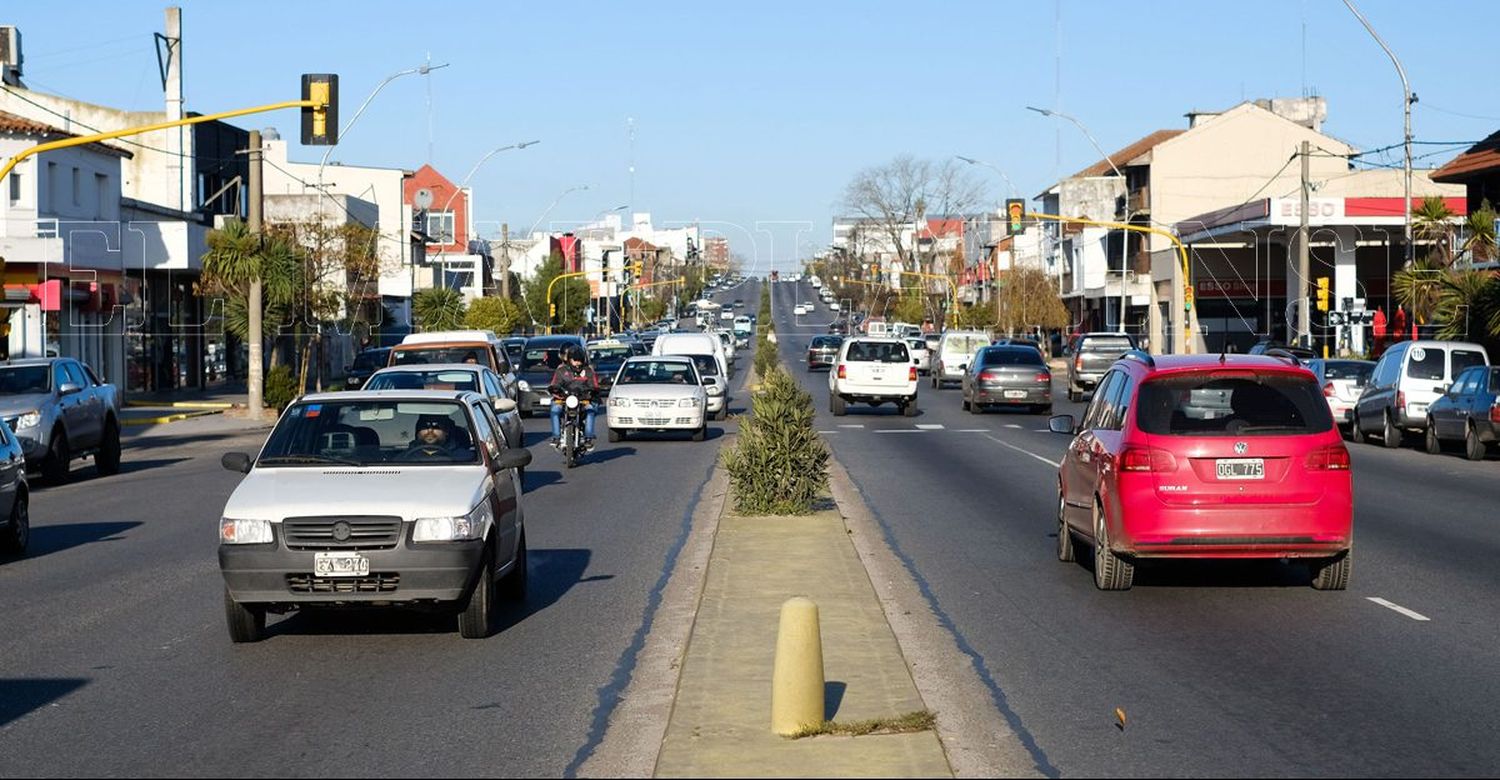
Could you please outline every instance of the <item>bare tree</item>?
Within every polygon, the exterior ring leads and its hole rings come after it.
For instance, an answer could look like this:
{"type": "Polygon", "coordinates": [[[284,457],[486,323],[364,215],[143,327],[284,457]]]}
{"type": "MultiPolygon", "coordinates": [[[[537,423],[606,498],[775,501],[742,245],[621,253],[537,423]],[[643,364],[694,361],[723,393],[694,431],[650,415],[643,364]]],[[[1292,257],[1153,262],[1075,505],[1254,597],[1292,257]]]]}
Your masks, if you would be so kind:
{"type": "MultiPolygon", "coordinates": [[[[916,226],[928,216],[945,217],[962,213],[975,207],[984,195],[983,186],[971,174],[950,160],[939,163],[903,155],[886,164],[859,171],[846,187],[842,205],[852,214],[859,217],[893,249],[904,268],[912,268],[917,248],[902,241],[903,232],[916,226]]],[[[865,226],[857,227],[851,241],[857,246],[862,242],[858,235],[865,226]]]]}

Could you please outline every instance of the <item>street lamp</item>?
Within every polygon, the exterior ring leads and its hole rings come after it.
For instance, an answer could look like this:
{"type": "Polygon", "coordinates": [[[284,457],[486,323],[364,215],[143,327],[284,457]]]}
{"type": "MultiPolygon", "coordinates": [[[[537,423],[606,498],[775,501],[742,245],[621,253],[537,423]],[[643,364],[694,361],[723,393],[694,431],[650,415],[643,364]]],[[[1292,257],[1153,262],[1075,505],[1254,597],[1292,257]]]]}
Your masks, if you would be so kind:
{"type": "MultiPolygon", "coordinates": [[[[1111,157],[1105,152],[1085,126],[1076,118],[1063,112],[1027,106],[1027,109],[1049,117],[1062,118],[1074,124],[1086,137],[1097,151],[1108,163],[1122,183],[1122,190],[1125,200],[1125,218],[1129,221],[1129,194],[1128,183],[1125,176],[1115,164],[1111,157]]],[[[1128,234],[1122,231],[1121,237],[1122,249],[1122,264],[1120,282],[1121,291],[1120,296],[1118,329],[1121,334],[1126,333],[1125,322],[1127,303],[1126,280],[1128,264],[1128,234]]]]}
{"type": "Polygon", "coordinates": [[[1344,0],[1345,4],[1385,52],[1394,64],[1403,87],[1404,97],[1404,202],[1403,207],[1404,219],[1405,263],[1409,266],[1413,258],[1411,211],[1412,154],[1411,107],[1418,99],[1411,91],[1408,79],[1401,63],[1394,53],[1350,0],[1344,0]]]}
{"type": "MultiPolygon", "coordinates": [[[[403,76],[416,74],[425,76],[433,70],[448,67],[447,63],[437,65],[424,65],[399,71],[385,78],[368,96],[350,119],[339,132],[339,139],[344,139],[365,110],[384,87],[393,81],[403,76]]],[[[318,185],[321,192],[323,185],[323,172],[331,153],[338,147],[330,145],[327,149],[320,160],[318,172],[318,185]]]]}
{"type": "Polygon", "coordinates": [[[1000,176],[1007,186],[1011,195],[1015,195],[1019,192],[1012,182],[1002,169],[990,163],[961,155],[955,155],[955,158],[968,164],[977,165],[988,168],[1000,176]]]}
{"type": "Polygon", "coordinates": [[[567,194],[578,191],[588,190],[590,185],[585,184],[569,188],[561,192],[549,205],[536,220],[525,234],[528,239],[533,234],[537,227],[567,194]]]}
{"type": "MultiPolygon", "coordinates": [[[[519,150],[540,143],[540,140],[532,140],[498,147],[491,150],[481,157],[468,172],[451,194],[438,213],[442,214],[447,213],[452,202],[460,192],[463,192],[471,178],[485,162],[501,152],[514,149],[519,150]]],[[[457,238],[458,228],[456,216],[453,225],[453,235],[447,238],[447,242],[435,261],[439,267],[445,269],[444,260],[446,253],[446,246],[457,238]]]]}

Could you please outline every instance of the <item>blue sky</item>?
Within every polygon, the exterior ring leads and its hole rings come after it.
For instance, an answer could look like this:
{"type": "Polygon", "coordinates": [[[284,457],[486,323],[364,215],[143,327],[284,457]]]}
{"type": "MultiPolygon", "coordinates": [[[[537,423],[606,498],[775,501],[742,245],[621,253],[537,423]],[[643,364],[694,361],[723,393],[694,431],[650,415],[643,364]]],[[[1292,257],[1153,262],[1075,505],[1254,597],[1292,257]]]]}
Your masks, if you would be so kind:
{"type": "MultiPolygon", "coordinates": [[[[1063,0],[921,4],[887,2],[709,3],[268,2],[257,4],[196,2],[183,8],[188,109],[206,113],[296,97],[300,72],[339,72],[346,118],[383,77],[431,58],[450,67],[390,83],[333,155],[346,163],[415,168],[428,161],[456,181],[492,147],[536,137],[541,145],[493,157],[472,179],[482,231],[529,226],[565,188],[588,184],[559,203],[548,221],[583,220],[631,201],[627,117],[636,120],[634,210],[651,212],[658,224],[698,220],[718,226],[748,258],[782,264],[825,243],[845,184],[859,169],[905,154],[937,159],[962,154],[993,162],[1028,196],[1098,157],[1077,129],[1025,110],[1025,105],[1058,106],[1080,118],[1110,151],[1154,129],[1183,127],[1188,109],[1224,109],[1248,98],[1321,94],[1329,100],[1327,131],[1367,150],[1401,141],[1400,83],[1388,59],[1340,1],[1266,0],[1254,3],[1112,3],[1063,0]]],[[[122,108],[158,109],[162,100],[151,33],[162,30],[164,4],[148,2],[24,2],[5,3],[0,22],[21,26],[30,87],[122,108]]],[[[1497,86],[1484,70],[1493,35],[1493,6],[1482,2],[1450,2],[1432,6],[1386,0],[1358,0],[1361,10],[1402,59],[1419,99],[1412,122],[1418,141],[1475,141],[1500,127],[1497,86]]],[[[297,115],[284,111],[240,122],[296,135],[297,115]]],[[[1417,147],[1434,166],[1453,156],[1443,147],[1417,147]]],[[[997,199],[1007,195],[997,176],[977,168],[997,199]]],[[[315,160],[322,150],[293,148],[294,159],[315,160]]]]}

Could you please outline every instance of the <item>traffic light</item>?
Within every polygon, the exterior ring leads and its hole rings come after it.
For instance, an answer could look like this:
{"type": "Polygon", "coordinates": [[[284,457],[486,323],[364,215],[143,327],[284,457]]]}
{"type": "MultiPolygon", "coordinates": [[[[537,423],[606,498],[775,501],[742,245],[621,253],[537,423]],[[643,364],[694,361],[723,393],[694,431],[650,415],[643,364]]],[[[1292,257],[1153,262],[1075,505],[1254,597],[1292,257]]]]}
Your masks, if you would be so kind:
{"type": "Polygon", "coordinates": [[[555,303],[549,303],[549,319],[555,319],[557,314],[557,308],[555,303]]]}
{"type": "Polygon", "coordinates": [[[1014,236],[1024,233],[1025,200],[1021,199],[1006,199],[1007,235],[1014,236]]]}
{"type": "Polygon", "coordinates": [[[1317,283],[1317,300],[1316,304],[1319,311],[1325,312],[1329,311],[1330,286],[1330,279],[1327,277],[1318,277],[1316,281],[1317,283]]]}
{"type": "Polygon", "coordinates": [[[303,74],[301,81],[301,100],[314,102],[314,106],[304,106],[301,110],[301,144],[306,145],[336,145],[338,140],[338,76],[334,74],[303,74]]]}

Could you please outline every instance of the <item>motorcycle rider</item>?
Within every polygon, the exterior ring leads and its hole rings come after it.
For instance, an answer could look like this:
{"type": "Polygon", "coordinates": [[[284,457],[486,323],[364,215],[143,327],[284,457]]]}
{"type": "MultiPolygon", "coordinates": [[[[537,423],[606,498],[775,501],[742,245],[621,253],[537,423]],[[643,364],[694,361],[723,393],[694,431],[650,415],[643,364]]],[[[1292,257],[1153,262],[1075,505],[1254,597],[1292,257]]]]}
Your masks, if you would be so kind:
{"type": "Polygon", "coordinates": [[[583,404],[585,449],[593,448],[595,436],[595,406],[592,402],[596,397],[599,387],[597,377],[592,368],[584,364],[584,356],[582,350],[574,344],[564,348],[562,364],[556,369],[549,385],[549,390],[554,400],[550,410],[552,438],[553,447],[561,443],[561,423],[565,405],[562,401],[570,394],[578,397],[579,401],[583,404]]]}

